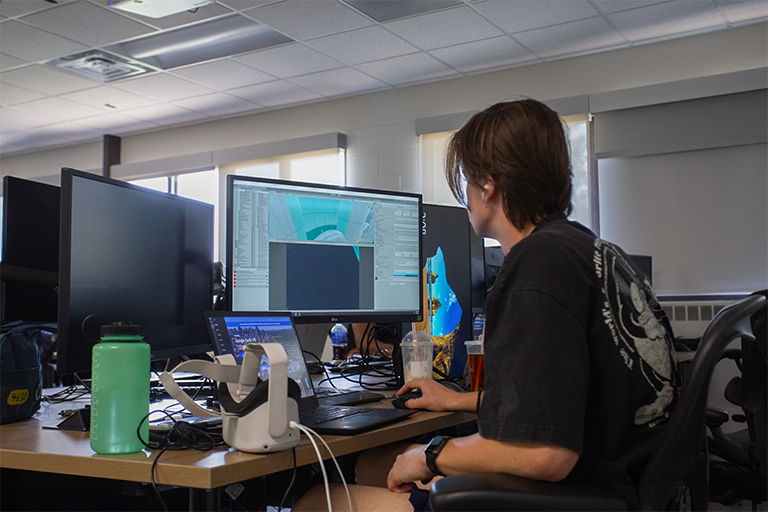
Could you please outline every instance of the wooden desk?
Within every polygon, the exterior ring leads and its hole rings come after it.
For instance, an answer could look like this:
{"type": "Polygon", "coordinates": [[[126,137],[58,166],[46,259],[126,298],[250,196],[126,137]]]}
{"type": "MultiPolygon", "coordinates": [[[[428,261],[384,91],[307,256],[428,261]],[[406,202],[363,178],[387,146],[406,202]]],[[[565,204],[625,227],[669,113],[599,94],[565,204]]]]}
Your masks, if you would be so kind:
{"type": "MultiPolygon", "coordinates": [[[[149,483],[152,462],[159,452],[146,449],[136,454],[120,455],[97,455],[90,449],[88,432],[77,432],[42,429],[43,424],[55,424],[62,420],[58,414],[60,410],[84,407],[88,400],[45,406],[31,419],[0,426],[0,467],[4,468],[149,483]]],[[[214,489],[238,482],[292,468],[293,460],[291,450],[269,454],[249,454],[226,446],[207,452],[191,450],[165,452],[158,463],[155,475],[156,483],[198,489],[214,489]]],[[[441,413],[421,411],[404,420],[375,430],[353,436],[323,436],[336,457],[420,435],[475,420],[475,415],[470,413],[441,413]]],[[[304,465],[316,462],[316,454],[304,435],[296,449],[297,465],[304,465]]],[[[372,405],[378,407],[392,407],[388,400],[372,405]]]]}

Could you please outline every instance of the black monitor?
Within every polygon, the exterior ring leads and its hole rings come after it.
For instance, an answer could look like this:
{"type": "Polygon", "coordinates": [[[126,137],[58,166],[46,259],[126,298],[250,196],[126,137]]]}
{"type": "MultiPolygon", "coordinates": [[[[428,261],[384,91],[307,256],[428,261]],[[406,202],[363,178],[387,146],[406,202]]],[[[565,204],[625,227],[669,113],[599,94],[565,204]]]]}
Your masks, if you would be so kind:
{"type": "Polygon", "coordinates": [[[484,248],[485,262],[485,280],[486,290],[490,290],[495,282],[496,278],[500,272],[504,259],[504,255],[500,246],[488,246],[484,248]]]}
{"type": "Polygon", "coordinates": [[[424,204],[423,209],[422,229],[423,247],[422,269],[425,274],[425,322],[416,325],[417,329],[425,330],[431,334],[436,344],[434,366],[453,378],[462,378],[467,358],[464,342],[473,338],[473,314],[485,306],[485,276],[483,262],[483,240],[475,234],[469,221],[466,209],[460,207],[424,204]]]}
{"type": "Polygon", "coordinates": [[[60,286],[58,348],[58,374],[90,371],[92,346],[99,341],[101,325],[118,321],[126,321],[143,326],[144,338],[151,348],[152,360],[201,353],[212,349],[203,313],[211,309],[213,289],[213,205],[199,202],[79,171],[63,168],[61,177],[60,286]]]}
{"type": "Polygon", "coordinates": [[[368,322],[408,322],[421,320],[422,293],[420,227],[422,200],[419,194],[314,184],[231,175],[227,179],[226,273],[227,281],[226,307],[233,311],[290,311],[297,323],[368,322]]]}
{"type": "Polygon", "coordinates": [[[643,273],[649,284],[653,285],[652,276],[652,257],[645,255],[628,255],[632,260],[639,268],[643,273]]]}
{"type": "Polygon", "coordinates": [[[56,288],[58,283],[59,243],[59,217],[60,191],[59,187],[6,175],[3,179],[3,208],[1,282],[0,308],[3,323],[19,320],[30,322],[56,322],[58,299],[56,288]]]}

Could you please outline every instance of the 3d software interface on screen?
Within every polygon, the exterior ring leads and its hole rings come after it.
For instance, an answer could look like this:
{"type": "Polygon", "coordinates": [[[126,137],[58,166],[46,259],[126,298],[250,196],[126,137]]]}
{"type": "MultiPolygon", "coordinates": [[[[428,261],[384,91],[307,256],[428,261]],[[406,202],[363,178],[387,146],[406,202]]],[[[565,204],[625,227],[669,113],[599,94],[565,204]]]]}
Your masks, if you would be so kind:
{"type": "Polygon", "coordinates": [[[287,185],[256,183],[243,181],[234,183],[233,206],[233,310],[245,311],[339,312],[346,311],[419,311],[419,206],[417,198],[335,189],[297,189],[287,185]]]}

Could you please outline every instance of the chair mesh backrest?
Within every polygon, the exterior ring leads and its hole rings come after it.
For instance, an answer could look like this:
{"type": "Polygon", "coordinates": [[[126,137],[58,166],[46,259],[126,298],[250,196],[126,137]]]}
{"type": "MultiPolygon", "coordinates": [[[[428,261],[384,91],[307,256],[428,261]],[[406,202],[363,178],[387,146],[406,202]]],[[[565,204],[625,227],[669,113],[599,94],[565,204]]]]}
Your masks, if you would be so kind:
{"type": "MultiPolygon", "coordinates": [[[[768,445],[768,398],[768,363],[767,359],[768,337],[768,308],[764,307],[751,316],[751,328],[756,340],[742,343],[742,395],[743,399],[742,406],[747,418],[750,440],[759,444],[764,451],[768,445]]],[[[757,456],[757,460],[764,477],[766,472],[766,460],[757,456]]],[[[768,296],[768,291],[757,292],[753,295],[768,296]]]]}
{"type": "MultiPolygon", "coordinates": [[[[677,404],[658,446],[645,467],[638,486],[638,496],[643,510],[666,510],[681,481],[685,481],[695,470],[697,463],[701,464],[703,443],[705,438],[705,417],[710,380],[713,370],[726,346],[737,337],[754,339],[750,327],[750,316],[765,306],[766,297],[753,295],[730,305],[720,311],[709,325],[702,338],[677,404]]],[[[706,482],[702,482],[706,493],[706,482]]]]}

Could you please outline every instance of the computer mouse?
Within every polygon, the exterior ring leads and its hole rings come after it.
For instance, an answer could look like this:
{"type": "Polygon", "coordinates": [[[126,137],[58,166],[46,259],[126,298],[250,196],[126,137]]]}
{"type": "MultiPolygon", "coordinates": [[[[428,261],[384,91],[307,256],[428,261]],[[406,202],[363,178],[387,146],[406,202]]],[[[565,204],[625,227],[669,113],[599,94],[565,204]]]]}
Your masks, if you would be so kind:
{"type": "Polygon", "coordinates": [[[392,403],[395,408],[402,409],[407,409],[406,405],[405,405],[407,401],[416,398],[420,398],[423,394],[419,391],[410,391],[398,396],[392,400],[392,403]]]}

